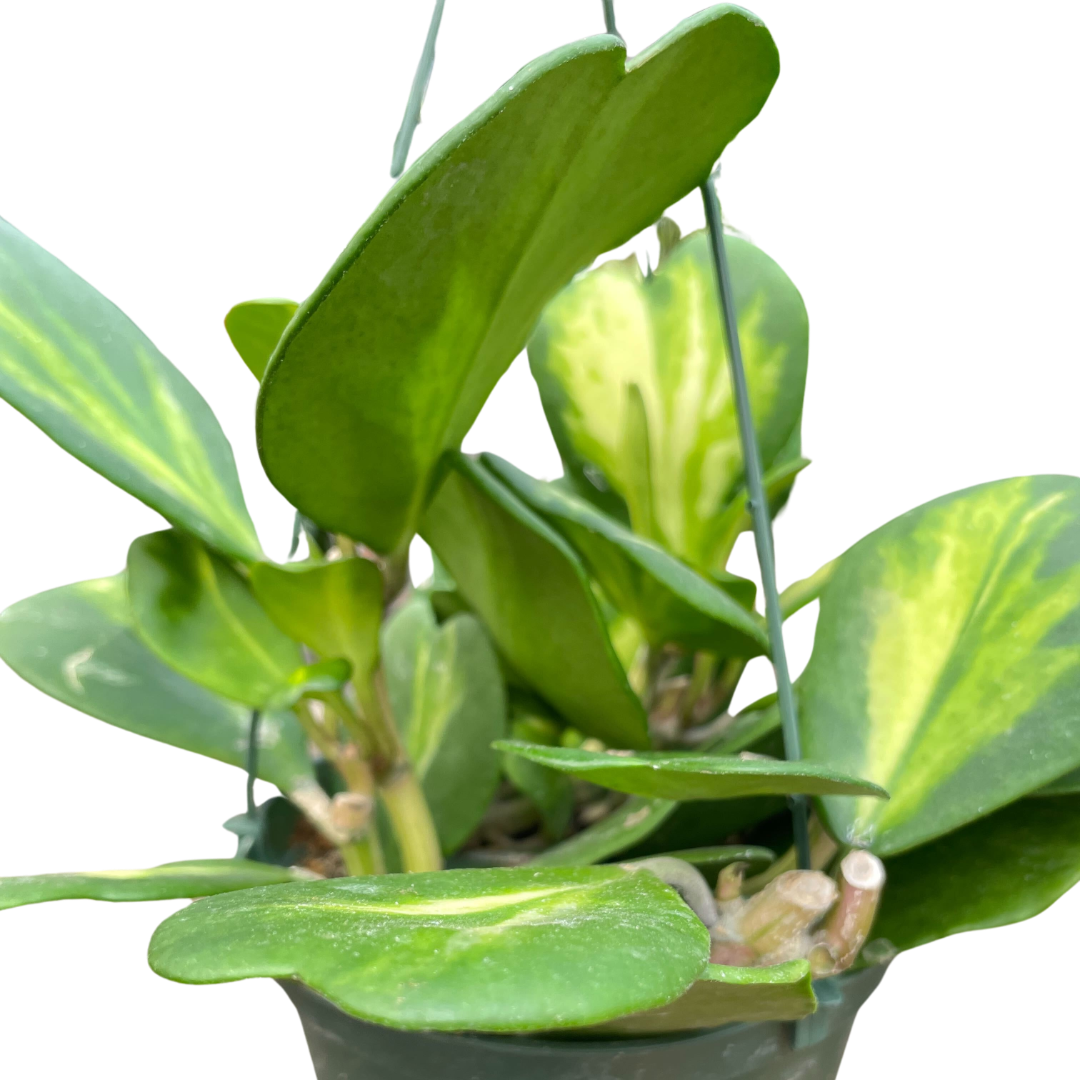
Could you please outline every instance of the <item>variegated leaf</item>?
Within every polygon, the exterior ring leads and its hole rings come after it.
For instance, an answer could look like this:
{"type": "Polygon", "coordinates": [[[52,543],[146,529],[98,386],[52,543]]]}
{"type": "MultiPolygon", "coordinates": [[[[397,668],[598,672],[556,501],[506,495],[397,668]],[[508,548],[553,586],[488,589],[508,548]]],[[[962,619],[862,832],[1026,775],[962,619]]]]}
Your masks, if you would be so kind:
{"type": "MultiPolygon", "coordinates": [[[[155,656],[134,633],[124,574],[53,589],[20,601],[0,614],[0,656],[16,673],[43,692],[84,713],[131,732],[237,766],[245,766],[249,728],[249,710],[216,694],[178,673],[155,656]]],[[[266,713],[259,726],[258,775],[287,792],[316,783],[300,725],[290,711],[266,713]]]]}
{"type": "Polygon", "coordinates": [[[29,876],[0,878],[0,910],[19,906],[66,899],[88,899],[116,902],[132,902],[202,897],[260,886],[281,884],[311,877],[309,872],[240,859],[211,859],[170,863],[147,869],[45,874],[29,876]]]}
{"type": "Polygon", "coordinates": [[[583,1026],[665,1004],[680,996],[705,969],[709,951],[709,932],[675,891],[648,873],[629,873],[613,866],[565,869],[492,869],[340,879],[260,889],[199,901],[165,920],[150,942],[150,966],[161,975],[185,983],[227,982],[250,977],[297,977],[352,1015],[404,1029],[522,1031],[583,1026]]]}
{"type": "Polygon", "coordinates": [[[71,454],[166,517],[227,554],[243,560],[258,558],[261,549],[243,499],[231,448],[206,402],[185,378],[117,307],[69,268],[0,219],[0,395],[71,454]]]}
{"type": "Polygon", "coordinates": [[[823,809],[830,828],[844,842],[870,846],[880,854],[895,853],[926,842],[1046,784],[1080,764],[1080,479],[1039,475],[985,484],[939,498],[899,517],[863,539],[841,557],[823,592],[813,655],[800,683],[803,748],[807,756],[865,776],[888,788],[891,801],[825,799],[823,809]]]}
{"type": "MultiPolygon", "coordinates": [[[[644,276],[635,258],[609,262],[573,282],[549,304],[529,344],[529,359],[553,431],[567,467],[585,481],[605,482],[626,501],[634,531],[655,541],[704,572],[722,571],[738,528],[748,527],[742,516],[743,467],[714,273],[706,233],[695,233],[678,243],[649,277],[644,276]]],[[[742,346],[759,444],[766,470],[781,468],[774,496],[780,502],[791,484],[791,463],[798,459],[798,433],[807,363],[808,323],[801,296],[781,269],[759,249],[735,236],[727,240],[742,346]]]]}

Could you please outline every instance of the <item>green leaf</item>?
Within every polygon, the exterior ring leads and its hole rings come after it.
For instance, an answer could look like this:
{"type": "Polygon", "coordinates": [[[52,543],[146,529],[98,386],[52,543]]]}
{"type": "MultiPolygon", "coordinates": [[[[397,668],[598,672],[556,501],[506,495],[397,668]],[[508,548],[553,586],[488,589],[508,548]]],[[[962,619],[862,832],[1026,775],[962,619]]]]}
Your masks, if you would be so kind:
{"type": "Polygon", "coordinates": [[[260,546],[243,499],[231,448],[204,398],[119,309],[59,261],[0,218],[0,395],[67,451],[124,490],[220,550],[243,561],[260,557],[260,546]]]}
{"type": "Polygon", "coordinates": [[[883,784],[892,793],[890,803],[826,799],[823,810],[829,828],[839,840],[889,855],[926,842],[1044,785],[1080,764],[1080,504],[1080,479],[1043,475],[984,484],[936,499],[882,526],[844,554],[822,593],[813,655],[799,682],[804,753],[883,784]]]}
{"type": "Polygon", "coordinates": [[[831,560],[808,577],[797,581],[785,588],[779,597],[782,616],[785,620],[809,604],[818,599],[837,568],[838,560],[831,560]]]}
{"type": "Polygon", "coordinates": [[[298,304],[293,301],[276,299],[246,301],[236,305],[225,316],[224,325],[232,344],[256,379],[261,380],[271,356],[283,332],[298,308],[298,304]]]}
{"type": "Polygon", "coordinates": [[[458,446],[496,382],[522,347],[548,299],[596,255],[623,244],[706,178],[725,147],[760,110],[778,74],[778,55],[767,30],[745,11],[722,5],[695,15],[627,64],[622,40],[605,34],[562,47],[532,62],[418,160],[385,197],[290,324],[265,375],[256,418],[261,455],[270,479],[303,513],[384,553],[402,548],[417,525],[441,452],[458,446]],[[356,468],[356,462],[376,462],[377,468],[356,468]]]}
{"type": "Polygon", "coordinates": [[[150,649],[181,674],[223,696],[257,709],[290,706],[304,691],[303,681],[293,680],[302,663],[297,645],[281,632],[259,605],[245,580],[233,568],[192,536],[173,529],[138,537],[128,553],[128,588],[137,632],[150,649]]]}
{"type": "Polygon", "coordinates": [[[1032,797],[1037,796],[1054,796],[1058,795],[1080,793],[1080,768],[1070,771],[1057,779],[1031,793],[1032,797]]]}
{"type": "Polygon", "coordinates": [[[635,1015],[610,1021],[593,1029],[597,1034],[643,1036],[716,1027],[733,1022],[792,1021],[811,1015],[817,1006],[808,962],[803,959],[766,967],[743,968],[709,964],[703,974],[682,997],[667,1005],[635,1015]]]}
{"type": "MultiPolygon", "coordinates": [[[[65,704],[125,730],[240,767],[245,767],[250,711],[188,680],[158,659],[134,634],[124,574],[57,588],[20,601],[0,614],[0,656],[26,681],[65,704]]],[[[258,775],[287,792],[315,781],[302,730],[292,712],[277,711],[264,714],[259,727],[258,775]]]]}
{"type": "Polygon", "coordinates": [[[483,620],[498,647],[518,672],[573,725],[614,745],[648,746],[645,715],[614,652],[584,568],[568,544],[479,464],[458,454],[453,456],[444,482],[424,518],[421,532],[457,582],[459,590],[483,620]]]}
{"type": "MultiPolygon", "coordinates": [[[[564,774],[511,754],[502,754],[502,769],[512,784],[530,800],[539,812],[546,837],[550,840],[560,840],[566,833],[573,817],[575,803],[572,779],[564,774]]],[[[548,718],[540,715],[511,698],[511,738],[557,746],[561,734],[557,725],[548,718]]]]}
{"type": "Polygon", "coordinates": [[[806,761],[789,761],[670,751],[635,753],[628,751],[598,752],[560,747],[551,747],[503,739],[495,744],[497,748],[611,789],[647,797],[680,800],[706,800],[777,794],[832,794],[859,795],[887,798],[887,792],[873,784],[822,765],[806,761]]]}
{"type": "MultiPolygon", "coordinates": [[[[743,465],[708,234],[699,231],[678,243],[648,278],[634,258],[609,262],[575,280],[548,305],[529,343],[530,362],[556,442],[569,470],[587,480],[598,473],[626,502],[634,531],[658,543],[703,573],[722,571],[735,535],[744,527],[743,465]]],[[[774,480],[772,496],[780,503],[790,488],[799,428],[807,363],[808,323],[803,301],[791,281],[767,255],[737,236],[726,241],[756,431],[766,471],[785,466],[774,480]]]]}
{"type": "Polygon", "coordinates": [[[142,901],[202,897],[260,886],[273,885],[301,880],[309,876],[305,871],[245,860],[212,859],[168,863],[151,869],[98,871],[0,878],[0,909],[65,899],[88,899],[117,902],[142,901]]]}
{"type": "Polygon", "coordinates": [[[555,845],[535,857],[528,865],[538,867],[585,866],[604,861],[631,848],[657,830],[671,815],[680,804],[669,800],[643,798],[632,796],[609,815],[559,844],[555,845]]]}
{"type": "Polygon", "coordinates": [[[762,622],[746,608],[753,606],[754,583],[726,574],[728,591],[705,579],[652,542],[638,536],[585,501],[555,486],[533,479],[496,456],[485,454],[482,461],[496,476],[571,543],[617,608],[636,619],[653,645],[675,642],[691,649],[705,649],[723,656],[754,657],[768,651],[768,637],[762,622]]]}
{"type": "Polygon", "coordinates": [[[1080,795],[1053,798],[1023,799],[921,847],[885,860],[887,881],[873,935],[886,938],[902,951],[959,932],[1000,926],[1028,919],[1044,910],[1080,880],[1080,795]]]}
{"type": "MultiPolygon", "coordinates": [[[[784,810],[784,800],[776,797],[754,797],[681,803],[665,799],[650,799],[631,795],[622,805],[606,817],[533,859],[529,865],[589,865],[625,853],[638,857],[667,853],[675,849],[698,848],[720,844],[728,837],[784,810]]],[[[771,742],[779,740],[779,709],[766,710],[767,715],[745,709],[718,743],[709,747],[710,752],[734,753],[745,750],[772,752],[771,742]]]]}
{"type": "MultiPolygon", "coordinates": [[[[731,835],[743,835],[769,819],[779,815],[786,825],[790,820],[785,799],[774,796],[752,796],[744,798],[673,803],[674,811],[638,842],[623,852],[622,857],[630,860],[664,854],[673,851],[724,844],[731,835]]],[[[768,832],[768,843],[783,846],[783,842],[768,832]]]]}
{"type": "Polygon", "coordinates": [[[374,562],[360,558],[348,558],[330,562],[277,564],[257,562],[250,569],[251,589],[262,608],[281,631],[327,658],[342,657],[349,661],[358,680],[366,680],[378,660],[378,638],[383,609],[383,583],[380,571],[374,562]]]}
{"type": "Polygon", "coordinates": [[[491,747],[492,741],[505,733],[507,704],[497,659],[481,623],[473,616],[459,613],[438,627],[428,599],[419,594],[393,616],[383,631],[383,660],[392,711],[434,817],[443,853],[453,853],[477,827],[499,783],[500,757],[491,747]]]}
{"type": "Polygon", "coordinates": [[[523,1031],[582,1026],[664,1004],[680,996],[707,966],[709,933],[675,892],[652,875],[603,866],[560,870],[490,869],[329,880],[250,891],[198,902],[172,916],[159,927],[150,943],[150,966],[162,976],[186,983],[224,982],[249,977],[297,977],[352,1015],[397,1027],[439,1030],[523,1031]]]}

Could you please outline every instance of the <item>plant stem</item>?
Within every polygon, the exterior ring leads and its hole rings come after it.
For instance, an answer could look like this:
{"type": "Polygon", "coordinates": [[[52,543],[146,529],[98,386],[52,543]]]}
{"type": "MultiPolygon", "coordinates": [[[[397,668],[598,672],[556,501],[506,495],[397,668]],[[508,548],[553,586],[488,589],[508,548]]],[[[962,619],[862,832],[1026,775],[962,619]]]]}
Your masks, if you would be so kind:
{"type": "Polygon", "coordinates": [[[432,818],[418,780],[408,765],[390,776],[379,790],[395,834],[401,854],[403,869],[407,872],[433,871],[442,869],[442,854],[432,818]]]}
{"type": "Polygon", "coordinates": [[[391,747],[390,768],[377,775],[379,790],[402,855],[402,865],[405,870],[442,870],[443,854],[428,803],[399,736],[390,707],[390,698],[382,671],[378,668],[372,678],[367,704],[369,714],[380,729],[380,735],[391,747]]]}
{"type": "Polygon", "coordinates": [[[394,143],[390,176],[396,179],[403,171],[415,130],[420,120],[420,112],[430,79],[434,61],[436,41],[444,6],[444,0],[436,0],[434,9],[420,60],[414,78],[402,123],[394,143]]]}
{"type": "MultiPolygon", "coordinates": [[[[749,497],[748,508],[751,514],[765,602],[767,624],[780,708],[786,758],[793,761],[802,758],[796,708],[783,639],[782,618],[776,581],[771,523],[763,482],[763,470],[754,425],[738,332],[736,312],[724,242],[721,209],[711,178],[701,186],[728,347],[728,355],[749,497]]],[[[800,868],[807,869],[810,865],[807,799],[802,795],[790,797],[795,843],[800,868]]]]}
{"type": "MultiPolygon", "coordinates": [[[[320,832],[339,848],[349,873],[353,875],[385,872],[385,864],[372,813],[363,836],[343,842],[332,820],[332,802],[327,797],[324,803],[317,795],[324,794],[319,788],[318,792],[294,793],[299,796],[294,799],[320,832]]],[[[299,702],[295,711],[307,735],[326,759],[332,763],[341,775],[349,791],[368,799],[373,809],[375,797],[375,783],[369,762],[360,756],[358,748],[352,744],[342,746],[329,737],[314,715],[308,702],[299,702]]]]}
{"type": "Polygon", "coordinates": [[[821,567],[811,575],[788,586],[780,595],[779,599],[782,616],[786,619],[802,608],[820,597],[822,592],[830,580],[839,563],[837,558],[821,567]]]}
{"type": "Polygon", "coordinates": [[[254,795],[254,787],[258,764],[258,735],[261,716],[260,711],[256,709],[251,712],[248,740],[246,766],[247,771],[246,794],[246,808],[247,816],[251,819],[255,819],[256,809],[254,795]]]}
{"type": "Polygon", "coordinates": [[[339,847],[347,870],[350,876],[360,876],[385,873],[385,864],[376,832],[373,825],[364,838],[352,844],[346,844],[339,847]]]}

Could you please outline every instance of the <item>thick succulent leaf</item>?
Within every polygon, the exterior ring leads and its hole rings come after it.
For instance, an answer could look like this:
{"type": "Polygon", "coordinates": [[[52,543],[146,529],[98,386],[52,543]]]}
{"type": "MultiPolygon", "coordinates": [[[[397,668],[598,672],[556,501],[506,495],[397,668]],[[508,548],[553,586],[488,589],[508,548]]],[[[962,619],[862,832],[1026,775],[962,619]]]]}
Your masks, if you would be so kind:
{"type": "Polygon", "coordinates": [[[261,380],[271,356],[282,334],[298,307],[297,302],[281,299],[250,300],[236,305],[225,316],[224,325],[232,344],[256,379],[261,380]]]}
{"type": "Polygon", "coordinates": [[[752,15],[727,5],[700,12],[627,64],[622,40],[602,35],[560,48],[531,63],[413,164],[365,223],[287,330],[264,376],[257,417],[260,451],[269,477],[291,502],[319,522],[385,552],[402,547],[416,526],[440,453],[459,444],[500,375],[521,350],[546,301],[581,268],[650,225],[670,205],[704,181],[724,148],[761,108],[779,72],[777,52],[767,31],[752,15]]]}
{"type": "Polygon", "coordinates": [[[716,1027],[733,1022],[792,1021],[811,1015],[817,1006],[808,962],[803,959],[773,966],[744,968],[709,964],[703,974],[684,995],[670,1004],[639,1014],[620,1018],[597,1027],[596,1034],[643,1036],[716,1027]]]}
{"type": "Polygon", "coordinates": [[[176,524],[182,526],[229,555],[245,560],[260,557],[260,546],[243,499],[231,448],[209,407],[196,390],[119,309],[67,267],[0,218],[0,395],[75,457],[176,524]]]}
{"type": "Polygon", "coordinates": [[[648,747],[645,714],[612,647],[586,572],[568,543],[479,464],[458,454],[452,456],[447,476],[423,519],[422,533],[456,581],[460,592],[483,620],[495,642],[515,669],[574,726],[615,746],[648,747]]]}
{"type": "Polygon", "coordinates": [[[746,608],[753,608],[754,583],[727,574],[723,589],[695,572],[656,544],[637,535],[584,500],[556,486],[535,480],[493,455],[483,455],[483,462],[496,476],[571,543],[617,608],[636,619],[653,645],[675,642],[691,649],[705,649],[723,656],[753,657],[768,651],[768,637],[762,621],[746,608]]]}
{"type": "Polygon", "coordinates": [[[670,1002],[683,993],[705,968],[709,949],[709,933],[675,892],[652,875],[628,873],[612,866],[568,869],[491,869],[332,880],[249,891],[197,902],[163,922],[150,942],[150,964],[159,974],[186,983],[213,983],[254,976],[297,977],[353,1015],[397,1027],[444,1030],[527,1031],[591,1024],[670,1002]]]}
{"type": "MultiPolygon", "coordinates": [[[[547,307],[529,343],[530,362],[556,442],[570,470],[586,476],[599,473],[627,505],[634,531],[655,541],[703,572],[722,570],[743,505],[743,465],[708,234],[699,231],[678,243],[652,275],[644,276],[636,259],[611,261],[572,282],[547,307]]],[[[782,270],[764,253],[739,237],[728,237],[727,244],[742,347],[759,445],[766,470],[787,462],[800,422],[807,361],[808,322],[801,296],[782,270]]],[[[785,482],[774,494],[779,502],[790,487],[790,474],[785,482]]]]}
{"type": "MultiPolygon", "coordinates": [[[[0,614],[0,656],[23,678],[42,691],[72,707],[125,730],[240,767],[245,767],[250,710],[220,697],[171,669],[149,650],[134,633],[123,574],[57,588],[20,601],[0,614]]],[[[291,711],[266,712],[259,726],[258,776],[287,791],[315,781],[303,733],[291,711]]]]}
{"type": "Polygon", "coordinates": [[[261,562],[252,565],[249,578],[252,591],[262,608],[282,631],[326,658],[343,657],[351,663],[355,677],[366,680],[378,659],[379,628],[383,610],[383,579],[375,562],[360,558],[348,558],[331,562],[276,564],[261,562]]]}
{"type": "Polygon", "coordinates": [[[661,799],[649,799],[632,796],[618,808],[602,819],[566,840],[547,849],[530,862],[530,866],[586,866],[605,861],[633,847],[654,832],[668,819],[678,806],[677,802],[661,799]]]}
{"type": "Polygon", "coordinates": [[[298,698],[303,689],[292,679],[302,665],[298,646],[281,632],[262,608],[239,573],[194,537],[172,529],[139,537],[128,550],[128,589],[136,631],[145,644],[170,666],[193,681],[225,697],[258,709],[287,706],[298,698]]]}
{"type": "Polygon", "coordinates": [[[827,794],[859,795],[886,798],[886,792],[876,785],[814,762],[776,760],[684,752],[600,752],[560,747],[550,747],[513,740],[496,742],[497,748],[611,789],[641,796],[686,801],[745,797],[750,795],[827,794]]]}
{"type": "Polygon", "coordinates": [[[88,899],[117,902],[142,901],[201,897],[255,887],[293,882],[309,877],[306,872],[242,859],[211,859],[169,863],[148,869],[97,871],[0,878],[0,909],[65,899],[88,899]]]}
{"type": "Polygon", "coordinates": [[[804,753],[885,785],[892,795],[890,803],[826,799],[823,813],[837,838],[887,855],[921,844],[1042,786],[1080,763],[1080,479],[1044,475],[985,484],[936,499],[886,524],[845,552],[822,593],[813,655],[799,685],[804,753]]]}
{"type": "Polygon", "coordinates": [[[886,938],[902,951],[955,933],[1015,923],[1039,914],[1080,880],[1080,795],[1067,795],[1054,798],[1022,799],[960,829],[920,847],[885,860],[887,882],[873,936],[886,938]]]}
{"type": "MultiPolygon", "coordinates": [[[[784,810],[785,802],[782,798],[768,796],[681,803],[669,800],[631,796],[618,808],[606,817],[536,857],[529,865],[589,865],[626,853],[636,858],[691,848],[706,848],[722,843],[726,838],[784,810]]],[[[739,716],[716,744],[708,747],[711,753],[735,753],[745,750],[775,754],[782,750],[778,710],[754,710],[750,708],[739,716]]]]}
{"type": "Polygon", "coordinates": [[[470,614],[457,614],[439,627],[428,599],[420,593],[394,615],[383,630],[383,662],[392,711],[434,817],[442,850],[448,855],[457,849],[478,825],[499,783],[500,755],[490,747],[493,740],[505,733],[507,709],[505,692],[495,653],[480,622],[470,614]]]}

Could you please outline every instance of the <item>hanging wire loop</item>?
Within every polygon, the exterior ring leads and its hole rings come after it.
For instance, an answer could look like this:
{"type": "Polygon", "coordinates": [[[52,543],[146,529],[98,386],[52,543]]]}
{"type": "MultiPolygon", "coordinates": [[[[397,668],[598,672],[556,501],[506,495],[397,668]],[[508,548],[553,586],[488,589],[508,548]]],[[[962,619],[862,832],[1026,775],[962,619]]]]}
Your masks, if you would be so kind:
{"type": "MultiPolygon", "coordinates": [[[[801,750],[796,707],[783,638],[782,618],[776,581],[773,541],[768,502],[764,492],[762,463],[754,427],[738,332],[737,318],[724,240],[721,208],[714,184],[717,173],[701,186],[727,344],[731,378],[735,401],[748,495],[747,508],[750,513],[761,575],[771,656],[775,673],[786,759],[800,760],[801,750]]],[[[799,868],[810,868],[807,799],[800,795],[791,798],[795,845],[799,868]]]]}
{"type": "Polygon", "coordinates": [[[420,114],[434,64],[436,42],[443,12],[445,0],[436,0],[423,50],[414,78],[402,123],[394,143],[390,176],[396,179],[404,169],[416,128],[420,120],[420,114]]]}
{"type": "Polygon", "coordinates": [[[616,36],[620,36],[616,26],[614,7],[614,0],[602,0],[605,24],[606,33],[616,36]]]}

